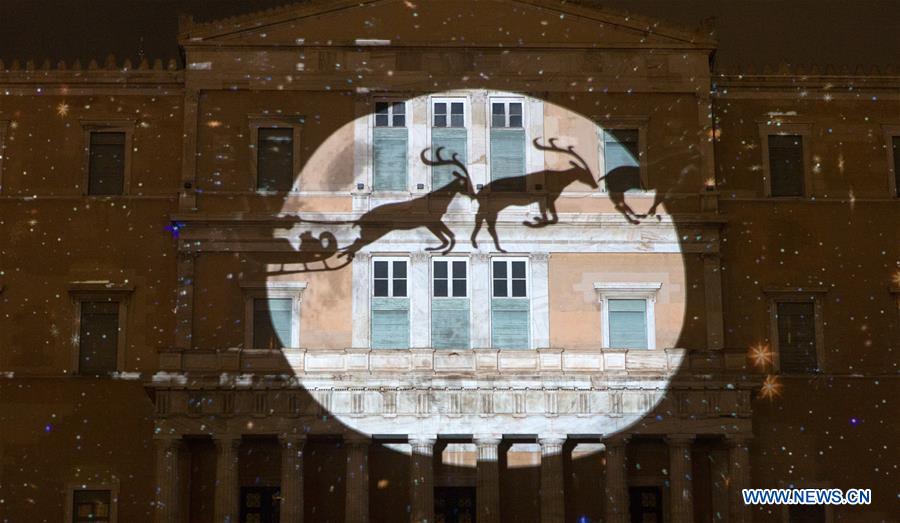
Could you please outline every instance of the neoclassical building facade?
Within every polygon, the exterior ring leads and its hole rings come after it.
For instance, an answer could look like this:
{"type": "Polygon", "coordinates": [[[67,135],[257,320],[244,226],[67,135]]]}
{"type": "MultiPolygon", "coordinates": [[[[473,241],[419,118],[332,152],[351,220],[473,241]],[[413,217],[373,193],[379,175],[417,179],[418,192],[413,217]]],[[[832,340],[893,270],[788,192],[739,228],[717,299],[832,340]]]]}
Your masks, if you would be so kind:
{"type": "Polygon", "coordinates": [[[897,514],[891,412],[896,380],[900,279],[897,227],[900,130],[900,78],[895,72],[780,69],[731,73],[714,69],[716,43],[710,35],[605,10],[589,2],[505,0],[307,2],[215,22],[180,21],[179,63],[0,64],[0,424],[0,514],[5,521],[310,522],[613,522],[888,521],[897,514]],[[751,487],[872,487],[875,501],[866,507],[746,506],[739,491],[751,487]]]}

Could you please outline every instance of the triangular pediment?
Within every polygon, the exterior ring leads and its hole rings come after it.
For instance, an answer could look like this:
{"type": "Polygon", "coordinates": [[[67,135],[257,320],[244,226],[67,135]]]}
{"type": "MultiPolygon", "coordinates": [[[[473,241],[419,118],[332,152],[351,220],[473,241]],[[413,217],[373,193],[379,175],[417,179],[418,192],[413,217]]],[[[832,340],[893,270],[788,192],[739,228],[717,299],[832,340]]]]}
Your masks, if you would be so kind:
{"type": "Polygon", "coordinates": [[[260,46],[313,45],[361,45],[503,47],[662,48],[711,49],[716,45],[710,37],[654,20],[629,15],[594,6],[591,2],[563,2],[556,0],[353,0],[303,2],[267,11],[201,24],[184,21],[180,32],[182,45],[237,45],[260,46]]]}

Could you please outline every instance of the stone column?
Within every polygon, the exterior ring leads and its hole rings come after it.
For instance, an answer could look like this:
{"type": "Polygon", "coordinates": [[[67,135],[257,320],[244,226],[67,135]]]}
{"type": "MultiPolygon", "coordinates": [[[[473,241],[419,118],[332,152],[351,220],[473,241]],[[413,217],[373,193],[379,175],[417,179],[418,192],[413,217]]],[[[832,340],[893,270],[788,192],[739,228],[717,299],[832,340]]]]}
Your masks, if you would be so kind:
{"type": "Polygon", "coordinates": [[[217,452],[214,512],[214,520],[218,523],[238,523],[238,497],[239,493],[238,474],[238,451],[241,441],[241,437],[228,434],[213,437],[217,452]]]}
{"type": "Polygon", "coordinates": [[[672,523],[691,523],[693,518],[692,468],[691,445],[695,437],[691,434],[673,434],[666,438],[669,447],[670,469],[670,487],[671,519],[672,523]]]}
{"type": "Polygon", "coordinates": [[[281,523],[303,523],[304,513],[304,503],[303,499],[304,487],[304,478],[303,451],[306,439],[304,435],[284,434],[279,437],[281,448],[281,496],[280,519],[281,523]]]}
{"type": "Polygon", "coordinates": [[[411,523],[434,523],[433,472],[433,451],[437,436],[430,435],[410,437],[411,453],[411,474],[410,483],[411,523]]]}
{"type": "Polygon", "coordinates": [[[630,522],[626,461],[626,454],[627,436],[615,436],[604,441],[606,462],[604,486],[605,490],[604,511],[604,523],[626,523],[630,522]]]}
{"type": "Polygon", "coordinates": [[[345,507],[345,523],[367,523],[369,518],[369,480],[368,465],[369,439],[361,436],[355,436],[344,439],[344,446],[346,450],[346,484],[345,507]]]}
{"type": "Polygon", "coordinates": [[[730,502],[729,523],[748,523],[752,521],[752,506],[743,504],[742,489],[751,488],[749,449],[749,435],[741,434],[727,435],[727,440],[729,444],[729,469],[730,483],[729,496],[730,502]]]}
{"type": "Polygon", "coordinates": [[[563,523],[565,515],[563,467],[563,457],[562,453],[565,440],[564,436],[555,435],[551,436],[544,436],[537,438],[541,448],[541,474],[540,493],[541,523],[563,523]]]}
{"type": "Polygon", "coordinates": [[[476,520],[482,523],[500,523],[499,456],[499,445],[502,439],[500,435],[492,434],[488,435],[477,435],[473,438],[477,448],[477,489],[476,493],[477,511],[476,520]]]}
{"type": "Polygon", "coordinates": [[[179,454],[183,445],[180,437],[155,438],[156,452],[156,523],[176,523],[180,520],[179,507],[180,492],[179,463],[179,454]]]}

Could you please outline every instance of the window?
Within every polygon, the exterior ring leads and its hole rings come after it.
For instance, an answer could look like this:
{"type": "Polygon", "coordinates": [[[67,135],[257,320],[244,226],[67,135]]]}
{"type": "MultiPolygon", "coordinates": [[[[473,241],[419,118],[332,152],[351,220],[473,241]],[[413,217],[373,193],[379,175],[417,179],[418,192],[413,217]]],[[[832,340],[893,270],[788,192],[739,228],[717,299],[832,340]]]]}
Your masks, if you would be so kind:
{"type": "Polygon", "coordinates": [[[602,344],[603,348],[626,349],[656,349],[655,316],[655,301],[662,283],[654,282],[599,282],[594,284],[601,307],[601,324],[602,344]]]}
{"type": "Polygon", "coordinates": [[[74,523],[93,523],[114,522],[113,509],[113,498],[111,490],[79,490],[77,489],[72,492],[72,517],[71,521],[74,523]]]}
{"type": "Polygon", "coordinates": [[[615,174],[606,181],[608,189],[615,191],[620,189],[624,192],[633,189],[641,189],[640,164],[639,129],[606,129],[602,131],[603,138],[602,142],[604,165],[604,175],[615,174]],[[622,188],[614,187],[616,180],[625,179],[631,183],[622,188]]]}
{"type": "Polygon", "coordinates": [[[893,151],[894,165],[894,196],[900,197],[900,136],[891,136],[891,150],[893,151]]]}
{"type": "Polygon", "coordinates": [[[647,315],[647,299],[609,299],[608,304],[608,314],[609,346],[613,348],[648,348],[647,315]]]}
{"type": "Polygon", "coordinates": [[[801,135],[787,134],[789,135],[769,135],[768,140],[768,152],[771,193],[772,197],[791,197],[804,195],[804,157],[802,139],[801,135]]]}
{"type": "Polygon", "coordinates": [[[530,301],[528,295],[528,273],[527,260],[514,258],[506,259],[492,259],[492,266],[491,340],[493,348],[530,348],[530,301]]]}
{"type": "Polygon", "coordinates": [[[104,375],[116,372],[117,368],[119,337],[119,303],[108,301],[83,301],[81,305],[81,310],[79,340],[79,373],[86,375],[104,375]]]}
{"type": "Polygon", "coordinates": [[[253,341],[252,348],[265,349],[281,349],[291,346],[292,300],[288,298],[254,298],[253,303],[253,341]]]}
{"type": "Polygon", "coordinates": [[[373,259],[372,271],[373,275],[373,293],[371,301],[371,348],[409,348],[409,309],[408,286],[408,260],[404,258],[396,258],[378,257],[373,259]]]}
{"type": "Polygon", "coordinates": [[[408,168],[407,164],[408,136],[406,125],[406,102],[376,102],[373,135],[373,189],[377,191],[404,191],[408,189],[407,174],[408,168]]]}
{"type": "Polygon", "coordinates": [[[782,372],[791,373],[817,373],[815,319],[815,307],[812,301],[793,302],[784,301],[776,303],[777,334],[780,368],[782,372]]]}
{"type": "Polygon", "coordinates": [[[432,260],[431,345],[435,348],[470,348],[470,304],[468,296],[468,261],[463,258],[436,258],[432,260]]]}
{"type": "Polygon", "coordinates": [[[126,153],[126,132],[120,131],[90,131],[88,178],[88,195],[116,195],[123,194],[125,189],[126,153]]]}
{"type": "Polygon", "coordinates": [[[289,192],[293,187],[294,175],[294,129],[289,127],[260,127],[257,131],[257,190],[289,192]]]}
{"type": "Polygon", "coordinates": [[[491,99],[490,162],[491,186],[494,190],[503,191],[522,191],[526,189],[524,177],[526,166],[524,117],[523,110],[525,104],[520,100],[491,99]]]}
{"type": "MultiPolygon", "coordinates": [[[[459,159],[464,165],[467,161],[467,136],[464,99],[432,99],[432,128],[431,132],[432,144],[432,155],[436,156],[438,150],[442,148],[441,157],[449,159],[456,153],[459,159]]],[[[432,188],[436,189],[446,185],[454,180],[452,173],[457,168],[451,165],[432,166],[432,188]]]]}
{"type": "Polygon", "coordinates": [[[241,282],[240,284],[244,292],[245,306],[245,328],[244,347],[248,349],[279,350],[300,348],[300,307],[303,292],[307,286],[307,282],[289,281],[273,281],[271,282],[241,282]]]}

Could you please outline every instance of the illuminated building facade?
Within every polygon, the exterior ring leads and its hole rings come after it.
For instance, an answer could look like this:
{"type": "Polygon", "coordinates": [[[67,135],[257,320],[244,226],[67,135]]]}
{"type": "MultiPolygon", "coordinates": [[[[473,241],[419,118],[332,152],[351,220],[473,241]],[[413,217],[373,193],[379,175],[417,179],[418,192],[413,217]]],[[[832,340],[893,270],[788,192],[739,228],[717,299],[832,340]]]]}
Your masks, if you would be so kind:
{"type": "Polygon", "coordinates": [[[181,22],[184,68],[144,63],[51,67],[0,66],[0,319],[0,423],[0,514],[12,521],[306,522],[693,521],[880,521],[890,517],[896,493],[865,483],[894,448],[879,441],[896,383],[898,324],[898,76],[791,70],[731,75],[712,70],[715,41],[706,35],[577,3],[502,0],[413,2],[378,1],[301,4],[210,23],[181,22]],[[876,501],[870,507],[747,508],[738,497],[741,488],[791,486],[873,487],[876,501]],[[860,471],[840,468],[849,454],[860,471]]]}

